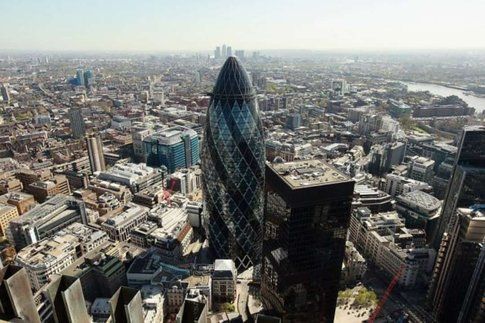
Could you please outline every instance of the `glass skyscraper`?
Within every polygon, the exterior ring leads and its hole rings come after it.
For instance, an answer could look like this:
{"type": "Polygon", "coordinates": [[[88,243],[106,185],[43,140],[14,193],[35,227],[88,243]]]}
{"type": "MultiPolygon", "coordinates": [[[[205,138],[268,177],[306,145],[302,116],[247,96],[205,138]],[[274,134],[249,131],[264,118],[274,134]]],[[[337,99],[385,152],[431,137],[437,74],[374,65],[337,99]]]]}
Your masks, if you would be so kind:
{"type": "Polygon", "coordinates": [[[165,166],[170,174],[178,169],[192,166],[199,162],[199,139],[197,133],[191,129],[183,127],[172,127],[158,132],[149,136],[144,139],[147,163],[148,166],[156,167],[165,166]]]}
{"type": "Polygon", "coordinates": [[[218,258],[232,258],[240,270],[260,262],[262,243],[263,192],[264,186],[265,152],[262,125],[254,91],[247,73],[235,57],[229,57],[223,65],[214,88],[207,116],[202,148],[203,189],[205,198],[209,237],[210,243],[218,258]]]}
{"type": "Polygon", "coordinates": [[[444,200],[439,226],[433,238],[433,245],[436,250],[439,248],[443,234],[446,230],[450,222],[451,217],[455,215],[457,207],[469,207],[473,205],[485,204],[485,170],[485,126],[468,126],[463,129],[452,174],[448,184],[447,191],[444,200]]]}

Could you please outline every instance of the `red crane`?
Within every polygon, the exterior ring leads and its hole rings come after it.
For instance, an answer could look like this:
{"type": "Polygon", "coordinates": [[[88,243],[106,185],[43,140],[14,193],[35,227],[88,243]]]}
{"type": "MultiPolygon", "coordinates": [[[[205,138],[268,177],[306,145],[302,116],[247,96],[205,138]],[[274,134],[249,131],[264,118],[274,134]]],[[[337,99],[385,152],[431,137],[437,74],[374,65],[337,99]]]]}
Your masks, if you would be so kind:
{"type": "Polygon", "coordinates": [[[404,266],[401,266],[396,274],[391,281],[386,290],[384,294],[380,300],[377,306],[367,321],[369,323],[374,323],[375,320],[377,316],[378,316],[389,297],[396,284],[398,283],[401,276],[404,271],[406,265],[402,265],[404,266]]]}

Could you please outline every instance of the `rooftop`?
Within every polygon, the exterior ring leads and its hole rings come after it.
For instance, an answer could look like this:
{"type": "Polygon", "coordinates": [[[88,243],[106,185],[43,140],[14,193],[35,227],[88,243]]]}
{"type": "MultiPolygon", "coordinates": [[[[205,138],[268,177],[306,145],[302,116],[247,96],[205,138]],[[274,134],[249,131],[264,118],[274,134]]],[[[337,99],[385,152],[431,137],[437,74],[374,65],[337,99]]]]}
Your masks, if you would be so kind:
{"type": "Polygon", "coordinates": [[[273,169],[292,189],[297,189],[306,187],[326,185],[328,184],[349,181],[350,179],[327,164],[320,160],[304,160],[300,161],[296,161],[283,163],[275,163],[269,164],[269,167],[273,169]]]}

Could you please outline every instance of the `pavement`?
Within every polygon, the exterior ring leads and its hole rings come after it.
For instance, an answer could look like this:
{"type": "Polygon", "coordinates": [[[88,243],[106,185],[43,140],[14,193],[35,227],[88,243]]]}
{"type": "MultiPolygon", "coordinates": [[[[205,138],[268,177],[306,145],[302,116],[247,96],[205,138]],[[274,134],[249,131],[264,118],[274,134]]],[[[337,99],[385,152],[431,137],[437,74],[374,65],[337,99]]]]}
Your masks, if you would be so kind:
{"type": "MultiPolygon", "coordinates": [[[[409,291],[403,290],[396,286],[390,295],[379,316],[380,317],[385,317],[401,309],[408,317],[409,322],[422,323],[432,323],[433,321],[429,312],[424,308],[425,296],[426,290],[417,290],[409,291]]],[[[365,276],[362,280],[362,284],[368,288],[375,290],[379,298],[383,295],[387,287],[391,280],[391,278],[385,275],[380,271],[369,268],[365,276]]]]}

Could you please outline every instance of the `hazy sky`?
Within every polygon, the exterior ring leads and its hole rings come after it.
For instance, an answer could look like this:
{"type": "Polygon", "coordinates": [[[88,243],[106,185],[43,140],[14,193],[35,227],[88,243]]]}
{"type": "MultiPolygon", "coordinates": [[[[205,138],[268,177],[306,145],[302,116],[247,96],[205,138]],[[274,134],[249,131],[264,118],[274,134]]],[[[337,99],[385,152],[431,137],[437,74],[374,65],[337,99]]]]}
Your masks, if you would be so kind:
{"type": "Polygon", "coordinates": [[[279,0],[107,0],[0,0],[0,49],[73,50],[107,50],[152,51],[175,50],[208,50],[221,43],[231,44],[233,48],[250,49],[431,49],[485,48],[485,0],[279,0]]]}

